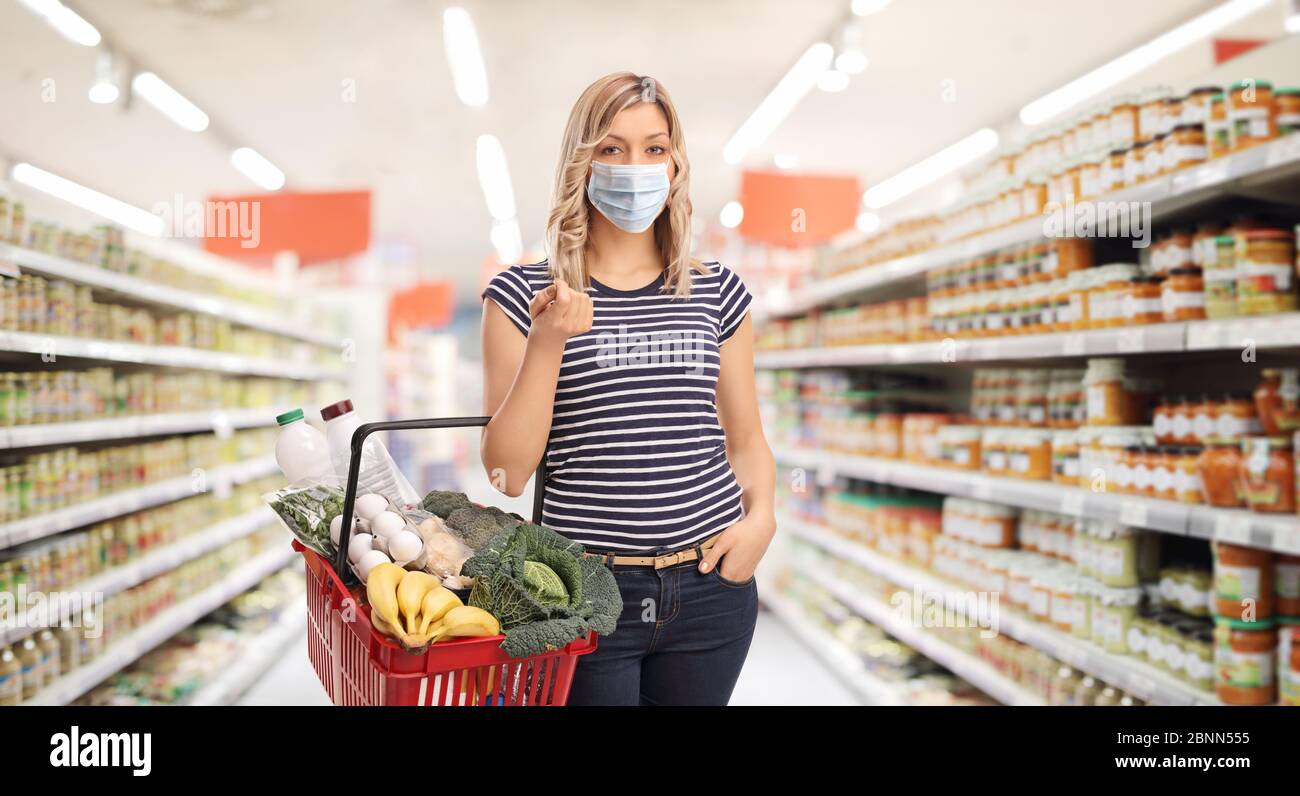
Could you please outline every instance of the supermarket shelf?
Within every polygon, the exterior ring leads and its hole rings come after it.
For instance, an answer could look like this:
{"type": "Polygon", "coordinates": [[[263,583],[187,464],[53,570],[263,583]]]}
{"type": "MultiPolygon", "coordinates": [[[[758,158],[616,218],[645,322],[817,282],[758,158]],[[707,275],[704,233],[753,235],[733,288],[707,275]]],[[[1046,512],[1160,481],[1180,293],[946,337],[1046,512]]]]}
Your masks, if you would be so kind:
{"type": "Polygon", "coordinates": [[[232,705],[278,660],[283,652],[306,632],[307,619],[305,601],[300,599],[293,604],[283,608],[280,615],[272,626],[249,641],[247,646],[241,650],[238,659],[210,682],[206,684],[185,703],[190,706],[211,706],[232,705]]]}
{"type": "Polygon", "coordinates": [[[901,617],[894,608],[878,600],[862,596],[856,588],[823,569],[808,573],[832,593],[861,616],[930,659],[942,665],[1002,704],[1020,706],[1043,705],[1043,701],[999,673],[991,666],[901,617]]]}
{"type": "Polygon", "coordinates": [[[837,558],[849,561],[905,589],[918,589],[929,595],[941,595],[949,607],[966,613],[968,619],[988,625],[996,624],[996,629],[1063,662],[1151,703],[1179,705],[1221,705],[1215,697],[1140,661],[1106,652],[1089,643],[1043,625],[1011,609],[994,611],[986,616],[980,616],[977,604],[969,600],[967,590],[832,534],[822,528],[787,517],[779,519],[780,527],[820,547],[837,558]]]}
{"type": "Polygon", "coordinates": [[[1256,348],[1300,348],[1300,312],[1250,318],[1163,323],[1117,328],[962,340],[824,347],[757,352],[755,366],[766,369],[968,362],[1219,350],[1223,349],[1240,350],[1246,340],[1253,340],[1256,348]]]}
{"type": "Polygon", "coordinates": [[[198,489],[193,475],[181,476],[141,487],[116,493],[40,515],[0,524],[0,549],[127,514],[209,491],[223,492],[233,484],[242,483],[276,472],[277,467],[272,457],[266,456],[214,468],[207,472],[205,482],[198,489]]]}
{"type": "MultiPolygon", "coordinates": [[[[198,533],[155,551],[127,564],[109,570],[68,588],[67,593],[96,594],[103,598],[126,590],[267,526],[275,517],[268,507],[261,506],[251,511],[221,521],[198,533]]],[[[6,645],[29,634],[32,628],[44,624],[43,612],[32,609],[27,622],[21,626],[0,627],[0,646],[6,645]]],[[[65,610],[59,619],[67,618],[70,614],[65,610]]]]}
{"type": "Polygon", "coordinates": [[[6,449],[165,435],[192,432],[218,431],[274,425],[274,412],[270,409],[243,409],[145,415],[71,422],[17,426],[0,429],[0,448],[6,449]]]}
{"type": "Polygon", "coordinates": [[[906,704],[900,689],[871,673],[856,655],[832,635],[810,624],[803,611],[791,601],[770,590],[762,596],[763,601],[801,642],[838,677],[843,681],[864,704],[897,706],[906,704]]]}
{"type": "Polygon", "coordinates": [[[1136,496],[1092,492],[1081,488],[1042,481],[1031,481],[991,476],[969,471],[919,465],[899,461],[804,449],[776,447],[776,458],[784,464],[811,469],[822,482],[839,475],[880,483],[1099,520],[1104,520],[1168,533],[1215,540],[1291,554],[1300,554],[1300,517],[1288,514],[1270,515],[1235,509],[1223,509],[1136,496]]]}
{"type": "Polygon", "coordinates": [[[104,651],[101,656],[63,677],[23,704],[32,705],[62,705],[73,701],[112,675],[231,599],[254,586],[264,578],[287,565],[295,556],[291,548],[285,545],[263,553],[232,572],[218,583],[163,612],[104,651]]]}
{"type": "Polygon", "coordinates": [[[163,307],[212,315],[243,326],[270,332],[331,348],[337,349],[341,342],[339,338],[305,328],[269,311],[240,301],[206,295],[155,283],[140,278],[99,268],[30,249],[0,243],[0,260],[15,263],[24,271],[64,280],[110,292],[137,301],[163,307]]]}
{"type": "MultiPolygon", "coordinates": [[[[1235,191],[1249,189],[1300,175],[1300,136],[1293,135],[1206,164],[1099,197],[1096,202],[1150,202],[1152,219],[1157,220],[1198,205],[1205,204],[1235,191]]],[[[762,317],[777,317],[801,314],[816,307],[833,303],[855,295],[920,276],[933,268],[985,254],[1009,246],[1043,238],[1043,220],[1032,218],[949,245],[855,270],[839,276],[817,281],[791,292],[785,300],[771,303],[763,309],[762,317]]]]}
{"type": "Polygon", "coordinates": [[[153,345],[14,331],[0,331],[0,351],[49,356],[83,358],[103,361],[151,365],[303,380],[344,379],[344,372],[308,364],[242,356],[228,353],[176,346],[153,345]]]}

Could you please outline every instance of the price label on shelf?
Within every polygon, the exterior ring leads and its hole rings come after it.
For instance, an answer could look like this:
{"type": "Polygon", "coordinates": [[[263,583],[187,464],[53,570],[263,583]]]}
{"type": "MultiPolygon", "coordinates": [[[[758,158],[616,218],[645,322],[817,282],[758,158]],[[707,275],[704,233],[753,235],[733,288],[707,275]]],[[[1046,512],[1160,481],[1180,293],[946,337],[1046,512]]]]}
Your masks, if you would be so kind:
{"type": "Polygon", "coordinates": [[[1295,161],[1300,159],[1300,138],[1289,135],[1269,143],[1266,159],[1266,166],[1271,168],[1295,161]]]}
{"type": "Polygon", "coordinates": [[[1224,513],[1216,517],[1214,535],[1216,540],[1239,544],[1249,544],[1251,534],[1251,517],[1247,514],[1224,513]]]}
{"type": "Polygon", "coordinates": [[[1120,524],[1137,527],[1145,527],[1148,521],[1148,517],[1147,506],[1143,503],[1133,500],[1123,500],[1120,506],[1120,524]]]}
{"type": "Polygon", "coordinates": [[[1083,491],[1077,492],[1067,492],[1061,497],[1060,513],[1065,515],[1078,517],[1083,515],[1084,504],[1085,496],[1083,491]]]}
{"type": "Polygon", "coordinates": [[[1120,332],[1117,345],[1120,353],[1142,353],[1145,349],[1145,330],[1138,328],[1125,329],[1120,332]]]}

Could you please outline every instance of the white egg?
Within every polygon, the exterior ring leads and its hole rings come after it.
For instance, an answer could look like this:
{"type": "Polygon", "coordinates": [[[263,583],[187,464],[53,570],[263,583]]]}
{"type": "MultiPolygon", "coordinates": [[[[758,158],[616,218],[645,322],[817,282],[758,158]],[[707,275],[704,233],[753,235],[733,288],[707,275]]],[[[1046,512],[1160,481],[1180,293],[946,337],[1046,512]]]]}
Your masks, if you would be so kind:
{"type": "Polygon", "coordinates": [[[351,537],[349,542],[348,555],[350,561],[355,564],[360,560],[365,553],[370,552],[373,548],[372,542],[373,538],[370,534],[360,533],[351,537]]]}
{"type": "Polygon", "coordinates": [[[418,535],[408,530],[400,530],[387,538],[389,552],[392,556],[394,561],[404,563],[416,559],[422,551],[423,546],[422,541],[418,535]]]}
{"type": "Polygon", "coordinates": [[[355,512],[361,519],[370,520],[388,508],[388,500],[381,495],[372,493],[358,497],[355,502],[355,512]]]}
{"type": "Polygon", "coordinates": [[[371,520],[372,534],[387,538],[406,528],[406,523],[403,517],[393,512],[384,511],[380,513],[371,520]]]}
{"type": "Polygon", "coordinates": [[[357,573],[363,582],[367,580],[370,572],[374,567],[382,563],[391,563],[389,558],[382,552],[376,550],[372,550],[364,553],[356,564],[357,573]]]}
{"type": "MultiPolygon", "coordinates": [[[[330,523],[330,536],[335,545],[339,544],[341,536],[342,514],[335,516],[330,523]]],[[[352,533],[350,535],[355,535],[358,531],[359,521],[354,517],[352,533]]]]}

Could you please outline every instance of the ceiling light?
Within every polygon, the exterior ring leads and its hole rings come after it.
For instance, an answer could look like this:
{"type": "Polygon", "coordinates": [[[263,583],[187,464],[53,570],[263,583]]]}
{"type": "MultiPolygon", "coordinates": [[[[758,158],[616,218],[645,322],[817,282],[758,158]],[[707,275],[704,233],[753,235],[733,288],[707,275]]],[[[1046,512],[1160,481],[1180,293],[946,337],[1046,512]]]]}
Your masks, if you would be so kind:
{"type": "Polygon", "coordinates": [[[855,223],[857,229],[864,235],[871,235],[878,231],[882,225],[882,219],[878,214],[868,211],[862,211],[857,217],[855,223]]]}
{"type": "Polygon", "coordinates": [[[490,234],[490,239],[500,263],[508,265],[518,263],[523,253],[522,240],[518,220],[514,218],[499,220],[493,222],[490,234]]]}
{"type": "Polygon", "coordinates": [[[836,56],[834,63],[835,69],[848,75],[863,73],[868,64],[867,56],[859,49],[849,49],[842,52],[836,56]]]}
{"type": "Polygon", "coordinates": [[[799,161],[796,156],[784,153],[778,153],[773,156],[773,164],[776,168],[784,170],[794,169],[798,167],[799,161]]]}
{"type": "Polygon", "coordinates": [[[817,84],[819,89],[827,93],[838,93],[845,90],[849,84],[849,78],[846,73],[835,69],[828,69],[821,74],[818,78],[817,84]]]}
{"type": "Polygon", "coordinates": [[[968,164],[994,149],[1000,140],[997,132],[989,128],[984,128],[954,144],[907,168],[898,174],[879,183],[865,192],[863,198],[867,208],[880,209],[934,182],[940,178],[968,164]]]}
{"type": "Polygon", "coordinates": [[[480,107],[487,103],[489,96],[487,76],[475,27],[469,12],[459,7],[450,7],[445,10],[443,17],[443,38],[456,92],[462,102],[471,107],[480,107]]]}
{"type": "Polygon", "coordinates": [[[98,46],[102,38],[98,30],[83,18],[57,0],[18,0],[26,7],[43,18],[63,36],[74,43],[89,47],[98,46]]]}
{"type": "Polygon", "coordinates": [[[259,153],[249,147],[242,147],[232,151],[231,158],[232,165],[261,188],[268,191],[277,191],[285,185],[285,173],[259,153]]]}
{"type": "Polygon", "coordinates": [[[163,219],[159,216],[69,180],[26,163],[17,163],[11,173],[14,180],[136,231],[153,236],[160,236],[164,230],[163,219]]]}
{"type": "Polygon", "coordinates": [[[748,152],[763,142],[780,124],[800,100],[817,82],[821,74],[830,66],[834,53],[833,47],[824,41],[811,45],[730,139],[724,149],[724,159],[731,164],[740,163],[748,152]]]}
{"type": "Polygon", "coordinates": [[[719,219],[720,223],[726,228],[730,229],[735,228],[743,221],[744,213],[743,207],[740,202],[733,200],[726,203],[720,212],[719,219]]]}
{"type": "Polygon", "coordinates": [[[132,91],[138,95],[182,128],[194,132],[200,132],[208,128],[209,120],[208,115],[151,71],[136,74],[132,82],[132,91]]]}
{"type": "Polygon", "coordinates": [[[1160,60],[1270,4],[1274,0],[1230,0],[1157,37],[1149,42],[1101,66],[1024,106],[1019,113],[1020,120],[1027,125],[1037,125],[1144,70],[1160,60]]]}
{"type": "Polygon", "coordinates": [[[114,72],[113,56],[108,52],[104,51],[98,55],[96,65],[96,78],[88,93],[89,100],[94,103],[101,104],[110,104],[116,101],[120,94],[114,72]]]}
{"type": "Polygon", "coordinates": [[[1287,33],[1300,33],[1300,0],[1289,0],[1285,18],[1284,19],[1284,28],[1287,33]]]}
{"type": "Polygon", "coordinates": [[[851,9],[853,14],[859,16],[868,16],[884,10],[889,4],[889,0],[853,0],[851,4],[851,9]]]}
{"type": "Polygon", "coordinates": [[[493,135],[485,134],[478,137],[476,148],[476,161],[478,177],[490,214],[498,221],[505,221],[516,217],[516,208],[511,179],[503,148],[499,140],[493,135]]]}

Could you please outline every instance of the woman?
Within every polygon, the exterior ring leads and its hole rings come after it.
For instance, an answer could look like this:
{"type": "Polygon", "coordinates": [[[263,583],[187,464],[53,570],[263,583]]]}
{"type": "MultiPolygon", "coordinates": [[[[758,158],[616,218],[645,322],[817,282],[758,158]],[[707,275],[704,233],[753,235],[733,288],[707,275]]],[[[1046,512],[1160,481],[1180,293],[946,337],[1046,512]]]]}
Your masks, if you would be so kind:
{"type": "Polygon", "coordinates": [[[519,496],[544,455],[547,469],[543,523],[601,555],[615,573],[625,605],[617,630],[579,662],[568,704],[726,705],[750,645],[758,608],[754,572],[774,533],[774,461],[761,428],[754,379],[750,295],[734,273],[717,263],[702,263],[690,257],[689,169],[680,122],[668,94],[654,79],[618,72],[592,83],[579,98],[566,126],[547,229],[548,262],[514,266],[496,276],[486,288],[482,329],[486,414],[493,416],[480,441],[483,463],[496,489],[519,496]]]}

